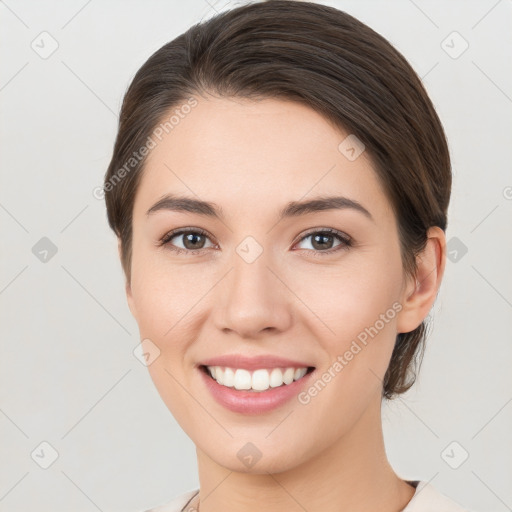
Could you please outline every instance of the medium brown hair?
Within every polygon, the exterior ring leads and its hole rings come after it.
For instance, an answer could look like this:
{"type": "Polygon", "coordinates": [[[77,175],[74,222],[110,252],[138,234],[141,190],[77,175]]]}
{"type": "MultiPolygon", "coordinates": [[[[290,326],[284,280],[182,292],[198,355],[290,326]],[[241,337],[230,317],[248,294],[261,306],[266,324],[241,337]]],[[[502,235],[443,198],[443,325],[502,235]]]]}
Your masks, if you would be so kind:
{"type": "MultiPolygon", "coordinates": [[[[413,277],[416,271],[416,256],[425,248],[428,228],[435,225],[446,231],[451,185],[451,168],[448,146],[442,125],[420,79],[406,60],[388,41],[366,25],[344,12],[324,5],[290,0],[271,0],[267,2],[243,5],[195,25],[154,53],[137,72],[124,97],[112,159],[105,176],[104,190],[109,224],[121,241],[121,259],[127,282],[131,282],[132,215],[135,196],[144,168],[145,158],[133,157],[147,142],[153,131],[176,106],[187,103],[194,94],[211,93],[226,97],[290,99],[309,106],[347,133],[356,135],[365,146],[384,191],[392,206],[397,221],[404,272],[413,277]]],[[[411,388],[422,359],[427,326],[424,321],[411,332],[398,334],[383,385],[383,396],[389,399],[411,388]]]]}

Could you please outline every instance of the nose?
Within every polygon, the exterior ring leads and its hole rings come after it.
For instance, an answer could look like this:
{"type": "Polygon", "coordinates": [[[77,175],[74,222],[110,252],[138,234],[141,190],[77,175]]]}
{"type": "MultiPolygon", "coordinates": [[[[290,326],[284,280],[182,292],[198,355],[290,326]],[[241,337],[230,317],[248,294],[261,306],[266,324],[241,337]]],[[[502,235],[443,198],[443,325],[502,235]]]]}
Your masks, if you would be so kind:
{"type": "Polygon", "coordinates": [[[292,322],[292,304],[293,297],[283,282],[283,278],[267,256],[264,251],[255,261],[249,262],[235,252],[230,260],[231,270],[217,287],[214,309],[214,321],[217,328],[225,332],[234,331],[240,338],[255,339],[270,331],[282,332],[288,329],[292,322]]]}

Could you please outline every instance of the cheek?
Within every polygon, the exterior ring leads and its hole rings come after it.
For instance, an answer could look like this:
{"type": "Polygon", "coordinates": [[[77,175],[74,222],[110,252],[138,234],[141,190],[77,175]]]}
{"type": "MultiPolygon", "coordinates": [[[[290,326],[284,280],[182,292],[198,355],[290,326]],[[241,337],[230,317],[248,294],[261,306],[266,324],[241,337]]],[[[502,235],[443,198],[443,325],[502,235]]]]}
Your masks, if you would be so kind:
{"type": "MultiPolygon", "coordinates": [[[[393,321],[395,310],[388,311],[399,298],[402,283],[401,278],[401,264],[398,258],[390,260],[370,255],[362,259],[358,256],[339,263],[339,265],[326,267],[318,271],[311,267],[295,274],[290,273],[287,279],[292,282],[294,291],[328,328],[328,336],[334,340],[344,340],[355,337],[366,328],[375,324],[383,314],[389,311],[388,318],[393,321]]],[[[391,322],[386,322],[388,329],[391,322]]]]}
{"type": "Polygon", "coordinates": [[[315,332],[318,343],[322,345],[326,357],[322,362],[322,372],[331,372],[319,380],[333,382],[324,398],[328,402],[332,400],[351,405],[355,414],[377,390],[385,374],[396,339],[396,319],[401,306],[399,302],[401,283],[401,263],[399,257],[387,259],[376,254],[366,254],[364,259],[359,257],[348,260],[345,265],[329,268],[317,273],[303,273],[300,293],[307,298],[307,306],[319,316],[314,318],[309,326],[315,332]]]}
{"type": "Polygon", "coordinates": [[[149,253],[145,259],[142,253],[134,262],[132,269],[132,296],[136,310],[137,322],[142,335],[149,337],[149,332],[162,340],[171,334],[168,329],[177,330],[180,326],[182,320],[186,323],[187,317],[193,314],[194,306],[211,286],[204,280],[204,272],[199,272],[199,267],[195,266],[165,265],[165,259],[161,256],[157,258],[149,253]]]}
{"type": "Polygon", "coordinates": [[[204,282],[199,290],[200,283],[194,283],[193,272],[181,272],[177,269],[165,269],[147,264],[144,268],[138,267],[133,275],[132,292],[137,312],[137,322],[141,339],[150,339],[159,350],[159,355],[147,368],[155,387],[169,410],[177,420],[188,417],[187,408],[190,404],[190,397],[186,391],[189,387],[187,371],[189,363],[186,357],[187,351],[195,336],[193,325],[196,319],[198,299],[206,292],[204,282]],[[188,274],[193,280],[187,279],[188,274]]]}
{"type": "MultiPolygon", "coordinates": [[[[372,400],[380,400],[380,391],[396,339],[396,319],[401,306],[398,301],[400,286],[400,264],[389,267],[379,264],[333,272],[316,276],[315,282],[304,285],[311,290],[309,297],[311,309],[320,314],[322,319],[334,333],[325,330],[316,319],[316,337],[325,354],[317,379],[302,397],[306,410],[330,410],[332,427],[325,430],[325,436],[333,439],[341,432],[348,431],[364,412],[372,400]]],[[[309,423],[309,428],[315,428],[315,420],[305,416],[304,421],[309,423]]]]}

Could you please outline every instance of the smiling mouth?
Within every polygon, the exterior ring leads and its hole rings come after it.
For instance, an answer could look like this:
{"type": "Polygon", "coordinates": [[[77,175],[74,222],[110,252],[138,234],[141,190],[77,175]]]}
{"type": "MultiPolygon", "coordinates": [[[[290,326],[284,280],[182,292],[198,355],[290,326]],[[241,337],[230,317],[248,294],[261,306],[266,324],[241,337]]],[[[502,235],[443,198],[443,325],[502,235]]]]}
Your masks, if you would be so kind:
{"type": "Polygon", "coordinates": [[[264,392],[271,389],[289,385],[305,376],[313,371],[315,367],[262,368],[251,371],[239,368],[233,368],[222,366],[209,366],[201,365],[200,369],[220,385],[237,390],[244,391],[264,392]]]}

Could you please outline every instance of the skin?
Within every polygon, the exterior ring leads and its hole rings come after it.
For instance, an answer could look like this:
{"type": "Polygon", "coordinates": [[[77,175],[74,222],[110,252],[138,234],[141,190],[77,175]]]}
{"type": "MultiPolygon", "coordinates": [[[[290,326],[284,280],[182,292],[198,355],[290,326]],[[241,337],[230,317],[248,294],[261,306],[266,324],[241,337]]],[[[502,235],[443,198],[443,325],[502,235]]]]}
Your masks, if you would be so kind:
{"type": "Polygon", "coordinates": [[[196,445],[200,487],[201,512],[236,511],[400,511],[409,503],[415,489],[397,476],[388,462],[384,446],[381,417],[382,380],[388,366],[397,333],[413,331],[427,315],[435,299],[444,272],[446,252],[444,231],[436,227],[429,229],[427,247],[418,258],[417,278],[407,277],[402,268],[396,220],[366,152],[351,162],[337,148],[346,135],[315,111],[291,101],[273,99],[251,100],[196,95],[198,103],[150,153],[134,204],[132,279],[126,286],[127,303],[139,326],[141,339],[149,338],[160,350],[160,355],[147,369],[168,409],[196,445]],[[196,365],[204,359],[223,354],[241,353],[249,355],[271,354],[309,362],[320,376],[366,327],[371,326],[396,302],[403,308],[307,405],[294,399],[267,414],[249,415],[231,412],[219,405],[207,391],[196,365]],[[336,193],[358,201],[373,215],[373,221],[352,209],[319,211],[277,222],[278,212],[286,202],[336,193]],[[224,221],[187,212],[159,211],[146,216],[146,211],[167,192],[213,202],[223,208],[224,221]],[[156,244],[165,234],[176,228],[201,228],[208,232],[198,255],[172,252],[171,245],[190,251],[182,234],[161,248],[156,244]],[[304,237],[313,228],[334,228],[352,237],[353,246],[325,255],[313,255],[340,246],[337,238],[328,239],[325,249],[314,248],[312,236],[304,237]],[[253,263],[247,263],[235,250],[246,236],[252,236],[264,251],[253,263]],[[254,443],[263,457],[249,469],[236,455],[247,442],[254,443]]]}

